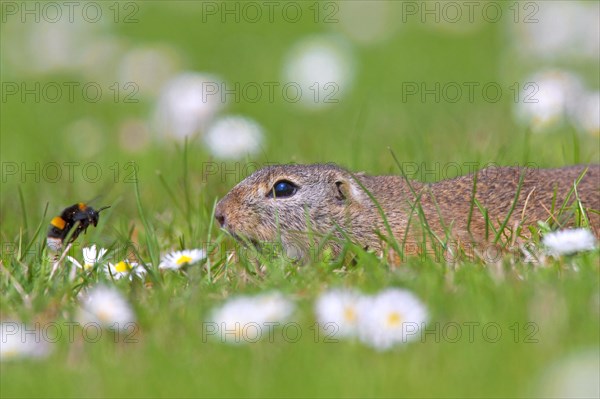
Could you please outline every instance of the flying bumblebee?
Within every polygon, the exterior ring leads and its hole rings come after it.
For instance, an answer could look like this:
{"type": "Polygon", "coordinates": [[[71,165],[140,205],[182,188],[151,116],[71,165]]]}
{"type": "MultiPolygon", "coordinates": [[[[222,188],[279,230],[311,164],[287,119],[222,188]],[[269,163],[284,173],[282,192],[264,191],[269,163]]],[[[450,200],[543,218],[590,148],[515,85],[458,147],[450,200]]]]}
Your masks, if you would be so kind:
{"type": "Polygon", "coordinates": [[[64,209],[60,215],[55,217],[51,221],[47,236],[47,246],[54,251],[59,251],[72,228],[76,227],[68,243],[70,243],[77,239],[81,232],[85,232],[91,223],[96,228],[99,218],[99,213],[103,210],[111,206],[106,206],[96,210],[84,203],[78,203],[64,209]]]}

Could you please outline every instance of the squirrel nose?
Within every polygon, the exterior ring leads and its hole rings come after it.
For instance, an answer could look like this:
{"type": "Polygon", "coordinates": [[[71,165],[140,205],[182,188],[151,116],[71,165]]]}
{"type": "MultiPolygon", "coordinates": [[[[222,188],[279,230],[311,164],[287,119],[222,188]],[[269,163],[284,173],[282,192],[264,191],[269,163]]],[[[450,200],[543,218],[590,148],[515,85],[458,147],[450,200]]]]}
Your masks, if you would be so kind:
{"type": "Polygon", "coordinates": [[[221,227],[224,227],[225,223],[225,217],[223,213],[218,209],[215,212],[215,217],[221,227]]]}

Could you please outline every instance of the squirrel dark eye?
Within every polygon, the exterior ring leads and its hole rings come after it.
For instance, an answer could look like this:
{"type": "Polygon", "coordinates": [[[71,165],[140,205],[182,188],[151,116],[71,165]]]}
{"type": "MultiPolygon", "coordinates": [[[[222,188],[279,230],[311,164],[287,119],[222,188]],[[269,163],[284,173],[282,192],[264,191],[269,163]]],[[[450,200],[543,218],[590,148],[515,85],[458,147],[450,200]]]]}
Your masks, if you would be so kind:
{"type": "Polygon", "coordinates": [[[268,196],[272,198],[284,198],[289,197],[293,195],[297,192],[297,186],[290,182],[285,180],[282,180],[275,183],[268,196]]]}

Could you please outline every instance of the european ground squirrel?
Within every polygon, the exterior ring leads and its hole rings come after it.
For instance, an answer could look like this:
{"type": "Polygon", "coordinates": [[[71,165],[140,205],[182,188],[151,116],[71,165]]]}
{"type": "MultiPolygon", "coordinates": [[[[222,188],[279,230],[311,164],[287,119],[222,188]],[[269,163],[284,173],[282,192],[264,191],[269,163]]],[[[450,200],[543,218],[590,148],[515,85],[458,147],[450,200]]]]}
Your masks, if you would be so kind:
{"type": "Polygon", "coordinates": [[[258,245],[262,242],[280,242],[290,257],[304,257],[326,239],[335,253],[339,252],[341,243],[348,239],[364,248],[381,253],[389,244],[392,235],[402,247],[394,247],[404,252],[419,252],[419,243],[439,241],[442,245],[450,242],[463,248],[467,245],[478,246],[503,243],[504,248],[521,243],[531,235],[528,227],[537,225],[538,221],[551,221],[561,227],[573,226],[580,212],[575,210],[578,206],[578,199],[597,238],[600,230],[600,165],[574,166],[555,169],[529,169],[514,167],[498,167],[482,169],[476,173],[434,183],[410,181],[402,176],[371,176],[364,173],[353,173],[333,164],[283,165],[265,167],[240,182],[217,204],[215,216],[220,225],[238,239],[242,238],[258,245]]]}

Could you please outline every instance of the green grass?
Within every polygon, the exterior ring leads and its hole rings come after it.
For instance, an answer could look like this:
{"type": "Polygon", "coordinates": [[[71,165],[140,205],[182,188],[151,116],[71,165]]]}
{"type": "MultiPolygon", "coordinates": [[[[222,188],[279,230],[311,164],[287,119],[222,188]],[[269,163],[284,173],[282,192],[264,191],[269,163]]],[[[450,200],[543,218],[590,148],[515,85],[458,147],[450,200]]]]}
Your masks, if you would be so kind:
{"type": "MultiPolygon", "coordinates": [[[[322,261],[300,266],[275,257],[262,259],[262,269],[252,262],[229,257],[236,244],[214,225],[215,202],[244,176],[249,162],[337,162],[352,170],[376,174],[399,173],[399,167],[425,166],[434,173],[405,174],[425,182],[441,179],[444,166],[453,161],[465,169],[468,162],[508,165],[531,163],[545,167],[600,161],[598,137],[581,135],[567,125],[546,134],[533,134],[513,120],[511,95],[496,103],[477,102],[439,103],[401,100],[402,82],[499,82],[505,89],[524,76],[522,64],[501,71],[507,52],[502,24],[485,24],[477,33],[453,36],[419,26],[402,25],[403,32],[378,45],[353,47],[359,64],[354,88],[333,108],[309,113],[285,101],[229,104],[226,113],[248,115],[264,126],[267,135],[261,155],[238,163],[214,160],[197,137],[183,143],[153,141],[138,153],[120,146],[118,129],[124,118],[148,118],[154,102],[144,99],[137,104],[2,101],[0,122],[1,156],[3,168],[0,202],[1,240],[0,319],[42,324],[58,323],[62,335],[48,359],[0,363],[1,397],[155,397],[159,396],[346,397],[485,397],[534,396],[547,366],[581,350],[598,350],[600,316],[598,306],[600,256],[598,251],[550,261],[543,266],[522,263],[508,255],[493,265],[474,260],[449,265],[432,257],[409,257],[403,265],[391,268],[385,261],[350,246],[347,258],[357,262],[322,261]],[[388,286],[412,290],[429,308],[431,333],[421,340],[381,353],[355,342],[324,342],[324,333],[314,329],[313,301],[325,288],[338,286],[353,287],[372,294],[388,286]],[[130,254],[150,265],[147,282],[109,281],[101,271],[69,281],[64,261],[51,280],[49,276],[53,263],[44,245],[48,220],[68,205],[95,198],[94,206],[112,205],[101,214],[99,225],[80,237],[70,254],[81,260],[81,247],[95,243],[109,249],[119,260],[130,254]],[[274,342],[234,346],[204,339],[202,327],[211,310],[231,295],[257,293],[277,289],[294,298],[303,337],[297,342],[288,342],[278,333],[274,342]],[[99,281],[116,285],[136,309],[139,329],[131,338],[138,342],[124,342],[126,336],[105,332],[97,343],[85,342],[78,328],[70,339],[67,326],[77,311],[77,293],[99,281]],[[103,176],[91,183],[77,166],[72,180],[5,174],[7,164],[32,168],[37,163],[92,162],[99,163],[103,176]],[[186,273],[161,273],[156,270],[161,256],[175,249],[207,246],[213,249],[206,263],[188,268],[186,273]],[[82,117],[97,120],[105,127],[98,148],[82,151],[91,143],[65,135],[65,126],[82,117]],[[482,332],[483,326],[498,326],[503,333],[496,343],[482,332]],[[454,343],[451,328],[461,325],[463,334],[454,343]],[[476,323],[472,343],[465,323],[476,323]],[[217,174],[209,174],[207,167],[217,166],[217,174]]],[[[160,2],[141,3],[139,24],[111,26],[114,34],[135,45],[158,42],[171,44],[184,54],[184,69],[214,72],[233,82],[278,81],[284,56],[292,43],[310,33],[328,32],[329,27],[306,22],[295,24],[242,24],[199,23],[199,13],[184,2],[172,9],[160,2]]],[[[3,67],[2,81],[86,81],[78,76],[52,75],[25,79],[3,67]]],[[[579,71],[595,85],[597,64],[579,71]]],[[[471,212],[486,212],[472,205],[471,212]]]]}
{"type": "MultiPolygon", "coordinates": [[[[535,384],[540,371],[550,362],[574,350],[594,344],[598,339],[597,320],[592,301],[597,293],[597,255],[586,255],[573,261],[580,269],[575,271],[567,264],[556,263],[546,268],[532,270],[531,266],[503,264],[490,268],[467,264],[453,270],[436,263],[412,260],[400,269],[389,271],[373,263],[364,262],[342,274],[325,265],[314,265],[287,272],[269,268],[265,276],[256,276],[248,282],[239,281],[242,270],[231,270],[227,279],[221,277],[211,284],[203,273],[191,272],[189,278],[166,276],[151,289],[119,283],[120,288],[128,294],[139,316],[139,331],[131,336],[116,337],[107,332],[98,343],[84,342],[80,330],[75,330],[74,339],[67,338],[67,327],[62,328],[63,336],[54,354],[42,362],[2,363],[3,396],[37,396],[41,394],[52,396],[118,396],[125,392],[134,396],[180,395],[203,396],[279,396],[283,395],[354,396],[521,396],[535,384]],[[314,295],[328,285],[349,285],[372,291],[388,286],[409,287],[426,302],[431,311],[430,333],[419,341],[386,353],[380,353],[356,343],[326,342],[323,333],[316,335],[311,310],[314,295]],[[275,341],[242,346],[232,346],[205,340],[201,326],[212,305],[218,304],[225,293],[260,291],[277,287],[295,297],[299,304],[302,337],[299,342],[290,343],[277,333],[275,341]],[[483,328],[493,322],[503,333],[496,343],[495,326],[485,334],[483,328]],[[465,323],[475,323],[472,338],[465,323]],[[461,325],[462,335],[457,337],[453,325],[461,325]],[[25,383],[34,373],[36,383],[25,383]],[[130,337],[138,342],[124,343],[130,337]]],[[[71,308],[68,290],[64,287],[65,298],[54,292],[49,299],[34,298],[37,318],[62,321],[71,308]]]]}

